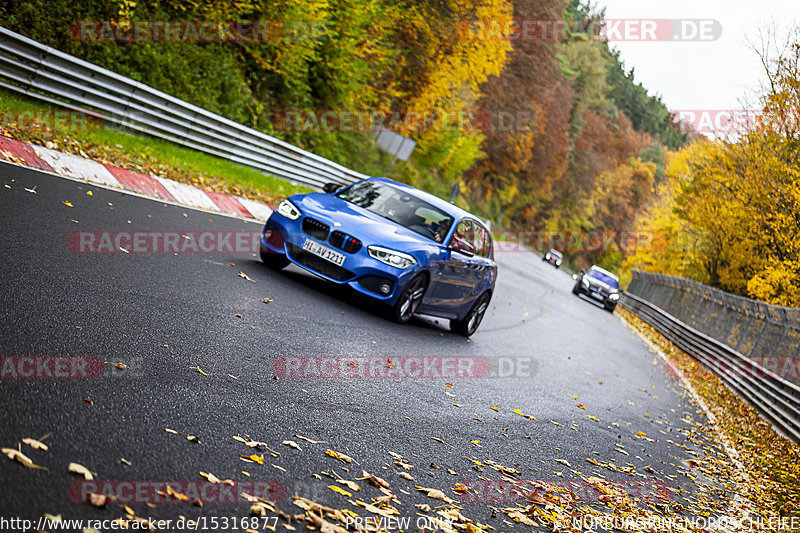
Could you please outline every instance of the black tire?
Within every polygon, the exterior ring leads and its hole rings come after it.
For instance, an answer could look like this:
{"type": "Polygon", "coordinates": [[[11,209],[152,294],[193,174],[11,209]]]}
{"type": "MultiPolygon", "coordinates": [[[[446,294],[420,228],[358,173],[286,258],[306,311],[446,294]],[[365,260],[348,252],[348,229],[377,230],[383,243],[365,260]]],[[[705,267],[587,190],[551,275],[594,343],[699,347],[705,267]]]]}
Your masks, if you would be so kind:
{"type": "Polygon", "coordinates": [[[580,284],[580,280],[579,282],[575,284],[572,290],[572,293],[576,295],[578,295],[581,293],[580,284]]]}
{"type": "Polygon", "coordinates": [[[467,338],[474,334],[478,329],[488,307],[491,299],[490,293],[485,292],[476,300],[472,307],[463,320],[451,320],[450,325],[451,331],[459,334],[467,338]]]}
{"type": "Polygon", "coordinates": [[[401,324],[409,322],[413,316],[423,299],[428,283],[428,277],[424,274],[420,274],[411,279],[398,298],[392,310],[392,319],[401,324]]]}
{"type": "Polygon", "coordinates": [[[289,265],[290,261],[285,255],[278,253],[273,253],[267,252],[262,249],[260,251],[260,256],[263,263],[268,267],[274,270],[280,270],[284,268],[289,265]]]}
{"type": "Polygon", "coordinates": [[[607,305],[604,305],[605,310],[611,313],[614,313],[616,306],[616,304],[610,304],[612,305],[605,304],[607,305]]]}

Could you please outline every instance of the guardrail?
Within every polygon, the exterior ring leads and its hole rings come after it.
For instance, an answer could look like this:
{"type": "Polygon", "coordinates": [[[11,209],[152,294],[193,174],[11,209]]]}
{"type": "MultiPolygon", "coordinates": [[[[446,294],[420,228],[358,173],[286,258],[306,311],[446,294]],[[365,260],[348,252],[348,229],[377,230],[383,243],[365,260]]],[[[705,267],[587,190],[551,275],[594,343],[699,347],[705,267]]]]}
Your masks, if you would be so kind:
{"type": "Polygon", "coordinates": [[[658,306],[688,325],[751,358],[759,359],[765,356],[800,359],[800,308],[783,307],[732,294],[688,279],[660,274],[633,271],[628,291],[658,306]]]}
{"type": "Polygon", "coordinates": [[[0,86],[38,99],[87,114],[120,126],[244,165],[292,182],[318,188],[328,182],[351,183],[367,176],[263,133],[166,94],[151,87],[37,42],[0,26],[0,86]]]}
{"type": "Polygon", "coordinates": [[[621,305],[638,316],[675,345],[696,359],[709,369],[714,372],[733,390],[757,409],[788,437],[796,442],[800,442],[800,387],[755,362],[729,346],[693,328],[654,304],[625,290],[620,301],[621,305]]]}

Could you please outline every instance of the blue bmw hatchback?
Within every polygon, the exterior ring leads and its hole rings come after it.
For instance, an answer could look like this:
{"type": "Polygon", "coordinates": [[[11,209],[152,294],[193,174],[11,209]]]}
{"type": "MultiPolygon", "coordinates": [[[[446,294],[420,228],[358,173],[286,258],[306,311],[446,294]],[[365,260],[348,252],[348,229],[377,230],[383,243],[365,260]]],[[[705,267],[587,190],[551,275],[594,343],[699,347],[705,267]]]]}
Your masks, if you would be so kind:
{"type": "Polygon", "coordinates": [[[383,178],[368,178],[339,190],[326,186],[329,192],[293,195],[278,206],[265,225],[260,244],[261,259],[270,267],[280,269],[291,263],[333,283],[349,286],[360,293],[387,305],[396,321],[406,323],[416,313],[450,319],[451,330],[468,337],[476,331],[490,303],[497,274],[490,231],[475,216],[439,198],[404,184],[383,178]]]}

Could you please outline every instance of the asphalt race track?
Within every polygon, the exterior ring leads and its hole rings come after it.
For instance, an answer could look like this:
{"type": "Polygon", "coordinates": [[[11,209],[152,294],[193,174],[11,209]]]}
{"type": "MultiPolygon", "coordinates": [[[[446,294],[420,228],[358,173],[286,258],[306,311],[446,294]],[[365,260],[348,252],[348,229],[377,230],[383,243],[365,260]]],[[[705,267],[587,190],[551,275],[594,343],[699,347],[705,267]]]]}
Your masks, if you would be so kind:
{"type": "MultiPolygon", "coordinates": [[[[78,253],[68,247],[68,235],[77,231],[259,232],[261,225],[107,190],[0,162],[1,267],[0,356],[98,357],[104,370],[95,378],[8,377],[6,369],[0,382],[0,445],[13,448],[25,437],[44,438],[49,450],[22,449],[41,469],[31,469],[0,456],[1,515],[35,519],[45,513],[72,518],[116,518],[124,513],[116,503],[97,509],[74,495],[81,477],[67,471],[71,461],[88,467],[99,481],[203,481],[200,471],[243,482],[271,482],[281,510],[295,510],[290,495],[297,494],[334,507],[349,506],[347,498],[326,487],[335,480],[311,476],[332,470],[352,481],[364,470],[386,479],[402,501],[401,514],[416,516],[415,503],[437,503],[415,489],[415,485],[443,489],[452,499],[456,481],[471,486],[481,478],[501,480],[497,468],[473,469],[474,461],[492,461],[520,471],[519,479],[548,481],[580,479],[576,472],[619,480],[662,479],[676,489],[670,500],[681,503],[693,494],[694,484],[680,472],[688,470],[689,420],[701,417],[678,382],[665,371],[664,364],[615,316],[571,293],[572,279],[528,252],[500,253],[497,290],[481,329],[469,341],[424,318],[404,327],[388,321],[375,307],[293,267],[278,273],[266,269],[252,253],[78,253]],[[305,366],[305,378],[276,376],[291,357],[307,361],[336,356],[336,362],[366,359],[381,373],[401,362],[456,358],[490,365],[491,374],[474,377],[317,377],[305,366]],[[631,477],[589,463],[586,459],[634,466],[640,476],[631,477]],[[413,468],[407,471],[416,481],[405,480],[389,451],[401,455],[413,468]],[[231,437],[238,434],[266,443],[278,456],[261,447],[252,449],[231,437]],[[357,464],[345,464],[324,454],[327,448],[351,456],[357,464]],[[243,461],[240,455],[264,454],[264,464],[243,461]],[[301,451],[280,443],[295,440],[301,451]],[[649,465],[658,475],[643,475],[649,465]]],[[[148,504],[133,499],[126,502],[142,517],[248,516],[250,503],[211,500],[198,507],[187,502],[148,504]]],[[[462,513],[499,531],[521,529],[490,510],[513,502],[464,501],[462,513]]],[[[381,494],[361,481],[364,498],[381,494]]]]}

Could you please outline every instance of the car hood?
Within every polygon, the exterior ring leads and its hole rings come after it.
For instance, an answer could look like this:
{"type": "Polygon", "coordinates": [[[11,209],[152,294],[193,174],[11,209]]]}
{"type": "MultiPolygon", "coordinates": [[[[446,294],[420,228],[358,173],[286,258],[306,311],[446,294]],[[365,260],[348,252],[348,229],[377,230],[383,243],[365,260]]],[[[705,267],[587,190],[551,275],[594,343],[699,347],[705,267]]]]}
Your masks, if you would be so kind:
{"type": "Polygon", "coordinates": [[[373,244],[388,246],[401,251],[411,251],[427,247],[436,247],[440,246],[435,242],[383,217],[330,194],[322,193],[311,193],[289,197],[290,201],[302,211],[304,216],[311,216],[327,223],[338,222],[340,226],[331,225],[331,230],[339,230],[360,239],[365,246],[373,244]]]}

